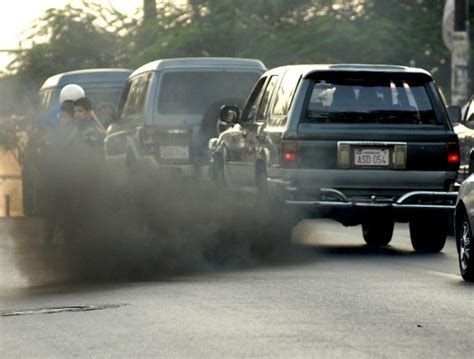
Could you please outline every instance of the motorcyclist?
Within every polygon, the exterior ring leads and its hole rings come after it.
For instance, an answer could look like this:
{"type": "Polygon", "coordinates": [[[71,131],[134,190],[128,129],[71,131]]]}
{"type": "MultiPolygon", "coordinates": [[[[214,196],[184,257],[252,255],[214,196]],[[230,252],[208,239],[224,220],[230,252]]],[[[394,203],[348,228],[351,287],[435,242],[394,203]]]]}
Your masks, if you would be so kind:
{"type": "Polygon", "coordinates": [[[62,225],[66,219],[64,218],[65,208],[68,206],[69,190],[68,186],[74,175],[74,171],[71,167],[72,163],[70,159],[77,141],[78,131],[74,122],[73,105],[75,100],[84,96],[84,91],[79,85],[73,84],[64,86],[60,93],[60,104],[59,108],[54,108],[50,113],[49,122],[43,123],[43,140],[40,148],[39,163],[39,170],[41,181],[42,194],[40,203],[44,219],[43,243],[49,246],[61,230],[62,225]]]}
{"type": "Polygon", "coordinates": [[[64,102],[69,101],[74,101],[86,95],[82,87],[76,84],[68,84],[63,87],[60,92],[59,100],[59,104],[53,105],[46,115],[40,118],[38,122],[40,128],[53,128],[57,126],[59,122],[60,109],[64,102]]]}

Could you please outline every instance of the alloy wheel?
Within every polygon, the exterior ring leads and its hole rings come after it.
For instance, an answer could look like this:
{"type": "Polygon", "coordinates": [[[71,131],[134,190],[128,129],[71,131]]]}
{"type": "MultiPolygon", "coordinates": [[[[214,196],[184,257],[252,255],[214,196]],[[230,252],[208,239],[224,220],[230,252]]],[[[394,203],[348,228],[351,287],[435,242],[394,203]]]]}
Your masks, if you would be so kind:
{"type": "Polygon", "coordinates": [[[466,271],[468,267],[471,253],[471,234],[469,224],[466,219],[464,220],[462,228],[462,232],[460,240],[460,251],[459,256],[461,268],[464,271],[466,271]]]}

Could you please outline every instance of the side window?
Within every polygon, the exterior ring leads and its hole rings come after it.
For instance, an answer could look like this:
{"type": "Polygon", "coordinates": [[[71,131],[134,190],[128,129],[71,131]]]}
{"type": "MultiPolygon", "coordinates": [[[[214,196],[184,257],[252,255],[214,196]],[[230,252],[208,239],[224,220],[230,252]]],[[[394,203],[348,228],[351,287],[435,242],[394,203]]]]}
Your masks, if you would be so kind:
{"type": "Polygon", "coordinates": [[[38,96],[40,96],[39,101],[40,113],[42,114],[46,114],[49,109],[51,105],[52,99],[52,91],[50,90],[46,91],[45,91],[38,96]]]}
{"type": "Polygon", "coordinates": [[[128,94],[124,105],[123,112],[123,116],[127,117],[133,120],[139,120],[139,116],[143,114],[145,100],[149,82],[151,74],[145,74],[137,77],[132,80],[128,94]]]}
{"type": "Polygon", "coordinates": [[[123,113],[125,117],[131,116],[136,114],[137,111],[137,107],[138,89],[141,81],[141,77],[136,77],[136,78],[132,80],[125,104],[124,103],[124,108],[123,113]]]}
{"type": "Polygon", "coordinates": [[[125,85],[122,92],[119,103],[118,108],[118,113],[120,117],[125,114],[125,110],[124,112],[126,101],[127,103],[128,96],[130,92],[131,88],[131,82],[132,81],[128,80],[125,85]]]}
{"type": "Polygon", "coordinates": [[[293,95],[300,78],[300,72],[296,70],[288,70],[285,74],[277,91],[273,106],[272,113],[273,116],[287,116],[288,112],[291,105],[293,95]]]}
{"type": "Polygon", "coordinates": [[[255,121],[258,106],[262,93],[263,86],[268,78],[264,77],[257,82],[249,97],[245,107],[242,113],[242,121],[246,122],[250,122],[255,121]]]}
{"type": "Polygon", "coordinates": [[[256,121],[264,121],[265,117],[265,115],[268,111],[267,110],[274,88],[278,81],[278,76],[272,76],[268,82],[268,83],[264,91],[258,108],[256,117],[256,121]]]}

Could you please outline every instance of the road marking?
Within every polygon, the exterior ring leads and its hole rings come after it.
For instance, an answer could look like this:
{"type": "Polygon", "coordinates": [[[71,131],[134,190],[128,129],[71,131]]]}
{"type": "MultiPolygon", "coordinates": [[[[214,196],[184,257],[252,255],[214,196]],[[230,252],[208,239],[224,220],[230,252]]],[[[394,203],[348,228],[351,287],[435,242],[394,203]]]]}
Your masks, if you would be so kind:
{"type": "Polygon", "coordinates": [[[128,304],[109,304],[107,305],[79,305],[71,306],[55,307],[39,309],[26,310],[10,311],[2,312],[1,315],[2,317],[17,316],[23,315],[42,314],[52,314],[66,312],[79,312],[99,310],[109,309],[114,308],[119,308],[128,304]]]}

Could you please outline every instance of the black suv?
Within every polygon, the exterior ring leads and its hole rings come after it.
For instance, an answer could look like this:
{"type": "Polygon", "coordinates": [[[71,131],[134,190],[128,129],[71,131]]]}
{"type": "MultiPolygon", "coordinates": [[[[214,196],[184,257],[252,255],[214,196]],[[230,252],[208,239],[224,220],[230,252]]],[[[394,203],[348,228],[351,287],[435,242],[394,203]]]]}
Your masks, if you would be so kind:
{"type": "Polygon", "coordinates": [[[220,119],[232,126],[211,142],[211,174],[218,185],[228,193],[249,194],[257,205],[260,226],[268,242],[289,241],[293,225],[303,218],[328,217],[336,219],[345,225],[362,225],[364,240],[370,245],[385,245],[390,242],[395,222],[409,222],[412,243],[415,250],[423,252],[438,252],[443,248],[447,235],[449,211],[454,210],[456,194],[453,190],[460,159],[458,140],[450,123],[447,109],[430,74],[422,69],[384,65],[301,65],[280,67],[267,72],[259,79],[241,113],[236,106],[223,106],[220,119]]]}

